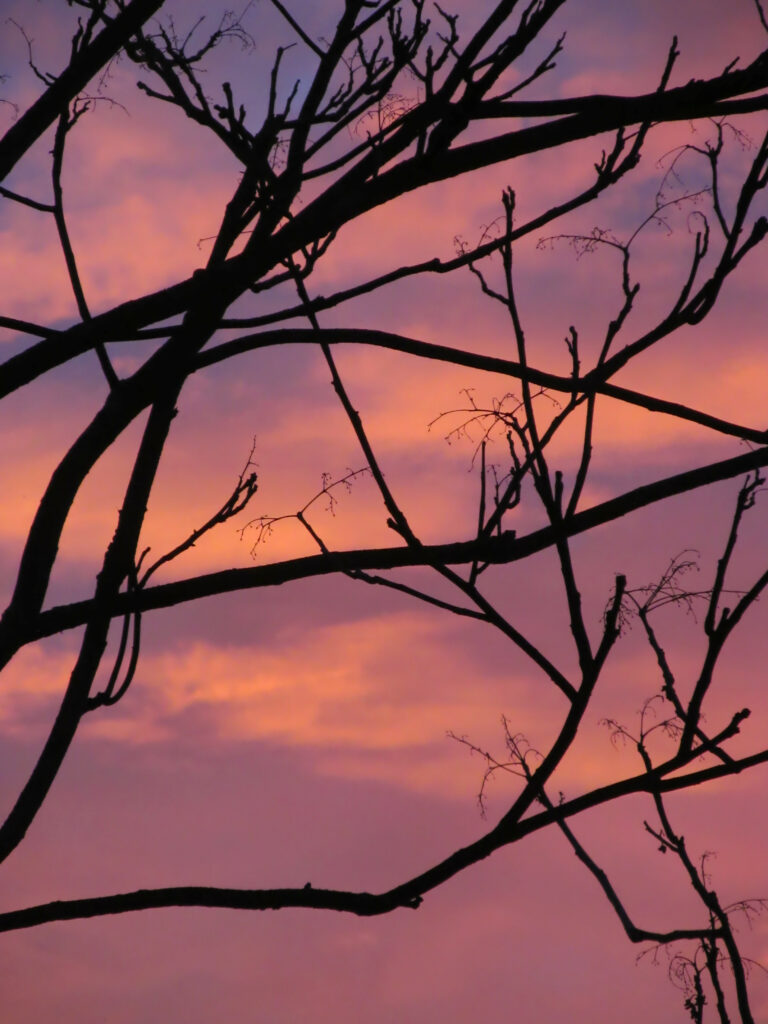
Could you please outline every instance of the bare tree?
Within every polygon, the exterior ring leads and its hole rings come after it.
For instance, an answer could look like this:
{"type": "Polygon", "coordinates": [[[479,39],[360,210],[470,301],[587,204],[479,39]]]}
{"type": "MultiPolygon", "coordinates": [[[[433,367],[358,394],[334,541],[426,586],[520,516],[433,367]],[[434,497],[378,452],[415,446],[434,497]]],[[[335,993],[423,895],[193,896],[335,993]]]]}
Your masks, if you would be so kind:
{"type": "Polygon", "coordinates": [[[3,363],[0,386],[4,400],[90,352],[101,365],[103,395],[91,421],[64,447],[30,525],[0,628],[0,661],[4,668],[24,646],[80,629],[79,651],[37,762],[0,826],[0,861],[16,850],[36,818],[85,715],[108,715],[140,671],[141,624],[148,612],[211,597],[335,573],[424,603],[498,631],[559,694],[563,710],[551,743],[539,752],[506,721],[503,758],[460,738],[485,758],[487,774],[513,773],[515,790],[504,812],[471,843],[384,892],[347,891],[307,885],[266,890],[180,886],[48,903],[0,912],[0,931],[57,921],[169,906],[327,909],[371,916],[419,906],[433,890],[494,853],[544,829],[558,829],[600,886],[631,942],[670,947],[691,1019],[754,1020],[733,915],[760,909],[759,900],[721,901],[699,853],[689,850],[667,806],[668,796],[768,763],[768,747],[734,745],[750,710],[713,700],[722,650],[768,584],[768,562],[734,583],[729,572],[744,518],[759,501],[768,452],[765,427],[726,420],[707,408],[664,399],[619,381],[641,356],[706,319],[732,274],[755,258],[768,231],[761,204],[768,177],[768,134],[747,146],[743,118],[768,109],[768,49],[743,68],[735,60],[719,74],[676,84],[677,40],[660,57],[658,75],[640,95],[545,95],[565,45],[552,28],[565,0],[490,3],[466,33],[455,14],[421,0],[345,0],[326,38],[313,33],[287,5],[271,0],[286,37],[250,96],[204,76],[219,44],[248,46],[264,9],[224,16],[213,32],[178,26],[157,1],[76,0],[69,65],[58,75],[40,69],[30,40],[30,63],[44,85],[40,97],[9,126],[0,144],[3,201],[52,218],[78,313],[75,322],[60,328],[15,318],[12,295],[0,325],[25,340],[3,363]],[[68,225],[61,179],[71,135],[84,130],[93,106],[111,93],[96,80],[118,53],[147,97],[175,108],[199,129],[200,146],[220,145],[238,165],[206,262],[190,278],[92,313],[68,225]],[[359,463],[323,480],[320,491],[289,516],[251,513],[258,485],[254,452],[219,511],[157,559],[143,545],[142,529],[161,461],[192,376],[224,362],[237,374],[239,356],[288,344],[319,352],[359,449],[359,463]],[[416,532],[414,513],[399,498],[336,359],[346,345],[368,346],[507,379],[507,394],[485,406],[468,391],[466,407],[449,413],[447,431],[474,437],[479,498],[474,525],[457,522],[454,539],[442,542],[416,532]],[[531,214],[511,186],[501,196],[498,219],[476,243],[459,243],[453,256],[406,262],[321,297],[311,280],[346,226],[413,191],[505,163],[514,181],[517,161],[594,139],[595,165],[588,184],[531,214]],[[572,539],[673,498],[731,480],[738,496],[719,560],[702,590],[692,591],[682,578],[693,559],[676,555],[659,580],[630,580],[618,572],[598,631],[584,611],[572,539]],[[606,247],[618,260],[619,296],[597,345],[572,326],[566,342],[571,373],[544,368],[527,337],[515,255],[528,238],[587,257],[606,247]],[[406,280],[471,273],[508,320],[513,359],[408,337],[372,326],[326,326],[319,317],[406,280]],[[608,875],[576,834],[579,815],[634,793],[649,795],[647,828],[657,848],[677,858],[702,907],[697,918],[670,929],[635,921],[608,875]],[[637,770],[574,796],[557,795],[557,771],[577,741],[619,638],[636,621],[658,665],[636,728],[611,718],[611,734],[638,751],[637,770]],[[608,401],[687,423],[712,440],[711,457],[599,501],[589,499],[596,422],[608,401]],[[63,533],[87,476],[137,421],[141,428],[112,537],[88,594],[51,605],[49,591],[63,533]],[[486,583],[542,551],[557,564],[576,668],[560,669],[557,654],[531,639],[486,583]],[[286,517],[299,521],[318,553],[159,581],[205,534],[242,513],[255,528],[256,545],[286,517]],[[677,123],[699,126],[693,142],[685,135],[642,219],[626,236],[602,228],[573,232],[574,215],[613,190],[628,188],[652,134],[677,123]],[[690,246],[673,301],[640,329],[633,255],[643,228],[677,215],[688,220],[690,246]],[[340,549],[329,543],[312,510],[364,475],[375,483],[393,543],[340,549]],[[701,607],[704,655],[694,680],[676,676],[655,613],[701,607]],[[41,200],[24,190],[25,159],[41,136],[51,142],[49,195],[41,200]],[[559,441],[579,434],[578,455],[565,469],[559,441]],[[133,369],[121,371],[116,352],[137,352],[133,369]],[[296,53],[305,72],[300,80],[285,68],[296,53]],[[692,187],[683,179],[682,163],[695,169],[692,187]]]}

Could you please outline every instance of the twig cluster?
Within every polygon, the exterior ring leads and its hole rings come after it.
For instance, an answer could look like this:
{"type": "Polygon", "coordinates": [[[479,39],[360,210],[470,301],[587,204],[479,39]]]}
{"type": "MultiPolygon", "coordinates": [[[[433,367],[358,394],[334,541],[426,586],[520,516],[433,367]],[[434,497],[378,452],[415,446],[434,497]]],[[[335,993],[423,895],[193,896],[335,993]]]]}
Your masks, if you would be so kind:
{"type": "Polygon", "coordinates": [[[710,78],[672,85],[679,50],[673,41],[654,89],[642,95],[524,99],[524,90],[550,76],[565,45],[561,36],[510,85],[566,0],[499,1],[466,37],[455,14],[422,0],[345,0],[329,38],[315,37],[287,2],[271,0],[272,12],[313,69],[304,82],[290,75],[289,45],[280,47],[262,77],[262,113],[229,83],[206,78],[208,64],[223,44],[251,51],[260,7],[184,27],[162,13],[163,0],[79,0],[67,68],[56,76],[30,62],[44,93],[0,138],[0,182],[21,162],[38,139],[51,132],[50,196],[42,200],[0,185],[0,199],[53,218],[78,318],[68,329],[0,315],[0,325],[29,339],[28,346],[2,363],[0,401],[82,355],[95,354],[104,377],[100,408],[64,452],[44,491],[23,549],[11,598],[0,620],[0,668],[24,645],[61,631],[82,628],[82,641],[53,726],[26,784],[0,827],[0,862],[18,847],[39,811],[86,713],[101,713],[124,697],[139,668],[142,614],[198,598],[338,572],[498,630],[557,693],[563,709],[552,743],[538,752],[504,720],[506,755],[500,759],[462,739],[487,762],[483,785],[501,771],[515,776],[516,794],[497,822],[478,839],[387,891],[376,894],[302,887],[260,890],[177,887],[53,903],[0,913],[0,929],[170,905],[327,908],[369,916],[418,906],[430,892],[487,856],[544,828],[556,827],[600,886],[632,942],[693,943],[669,961],[692,1020],[701,1022],[708,997],[725,1022],[730,989],[721,982],[727,965],[741,1021],[753,1021],[733,916],[762,909],[762,900],[723,904],[669,816],[665,795],[731,776],[768,761],[768,748],[738,755],[727,749],[749,713],[739,708],[710,728],[705,715],[723,647],[768,584],[768,568],[738,589],[725,585],[744,515],[754,506],[768,461],[768,430],[625,387],[616,378],[631,361],[707,318],[731,275],[765,242],[768,220],[755,212],[768,182],[768,134],[750,148],[748,166],[736,186],[723,187],[728,138],[743,147],[748,137],[733,118],[768,108],[768,55],[710,78]],[[68,138],[95,103],[85,90],[120,54],[132,64],[144,95],[175,108],[238,162],[238,173],[203,265],[191,277],[97,314],[91,311],[66,215],[62,176],[68,138]],[[252,514],[258,486],[252,451],[231,493],[207,521],[151,564],[139,547],[145,515],[172,426],[193,373],[286,343],[319,351],[363,464],[339,477],[323,477],[320,490],[291,515],[252,514]],[[338,352],[349,343],[506,376],[504,396],[481,406],[469,388],[448,439],[471,436],[480,485],[476,520],[450,543],[420,535],[386,471],[385,460],[342,373],[338,352]],[[500,215],[473,246],[458,241],[453,257],[401,264],[322,296],[311,279],[347,224],[413,190],[597,135],[604,146],[585,188],[521,221],[511,187],[501,195],[500,215]],[[714,579],[701,591],[686,585],[695,560],[683,551],[654,583],[630,587],[618,572],[598,632],[586,618],[571,538],[670,498],[740,477],[744,480],[714,579]],[[598,337],[586,339],[574,324],[566,337],[570,373],[538,366],[517,295],[518,241],[529,237],[569,243],[580,258],[606,246],[620,257],[620,291],[598,337]],[[664,931],[636,926],[613,884],[571,827],[576,815],[634,793],[648,793],[655,812],[645,827],[657,847],[674,856],[701,903],[703,922],[664,931]],[[504,311],[515,356],[505,360],[376,329],[321,324],[327,312],[409,278],[446,275],[465,269],[504,311]],[[612,722],[613,735],[636,747],[641,770],[571,798],[551,797],[558,770],[581,731],[615,646],[631,620],[639,620],[661,676],[661,692],[644,706],[638,732],[612,722]],[[680,471],[590,505],[587,501],[596,425],[605,398],[748,444],[747,450],[680,471]],[[44,608],[63,530],[87,474],[142,415],[141,433],[112,535],[91,593],[75,602],[44,608]],[[535,643],[483,585],[493,572],[540,551],[550,551],[565,603],[577,669],[565,672],[554,654],[535,643]],[[708,123],[712,141],[682,146],[670,159],[652,209],[627,236],[604,226],[585,232],[558,232],[561,218],[586,208],[632,175],[656,124],[708,123]],[[295,518],[317,544],[318,554],[157,583],[154,578],[214,529],[247,509],[257,549],[279,522],[295,518]],[[690,251],[677,294],[651,327],[632,333],[638,291],[631,257],[640,231],[692,206],[690,251]],[[369,473],[394,539],[389,547],[331,551],[309,510],[369,473]],[[706,650],[696,679],[679,681],[655,622],[658,608],[699,608],[706,650]],[[148,340],[157,343],[135,370],[119,375],[113,347],[148,340]],[[568,430],[579,430],[579,456],[563,469],[555,442],[568,430]],[[123,622],[118,649],[104,683],[101,669],[113,620],[123,622]],[[704,187],[686,189],[681,166],[691,158],[706,171],[704,187]],[[508,528],[523,507],[534,509],[542,525],[528,532],[508,528]],[[653,758],[648,740],[661,733],[667,746],[663,761],[653,758]],[[403,567],[420,567],[422,585],[396,577],[403,567]],[[488,460],[497,437],[505,444],[502,460],[488,460]]]}

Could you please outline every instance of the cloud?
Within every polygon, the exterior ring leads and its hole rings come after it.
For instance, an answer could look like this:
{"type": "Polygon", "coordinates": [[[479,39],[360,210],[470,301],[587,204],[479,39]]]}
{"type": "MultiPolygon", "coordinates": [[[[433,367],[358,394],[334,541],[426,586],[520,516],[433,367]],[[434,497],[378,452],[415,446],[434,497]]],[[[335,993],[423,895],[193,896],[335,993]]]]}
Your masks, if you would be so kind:
{"type": "MultiPolygon", "coordinates": [[[[92,314],[187,276],[207,258],[205,238],[217,231],[219,212],[236,183],[236,168],[220,147],[199,149],[193,130],[156,103],[148,106],[148,116],[137,116],[149,102],[131,93],[131,112],[97,101],[72,130],[67,141],[62,179],[65,215],[86,297],[92,314]],[[189,175],[186,152],[188,144],[198,147],[194,177],[189,175]]],[[[6,295],[11,299],[4,311],[8,315],[45,322],[78,318],[52,216],[4,201],[5,218],[0,241],[15,256],[5,270],[6,295]],[[40,281],[44,279],[47,285],[41,296],[40,281]],[[28,266],[34,265],[37,273],[29,275],[28,266]]],[[[129,84],[124,70],[113,71],[117,92],[129,84]]],[[[41,180],[39,200],[48,201],[49,184],[41,180]]],[[[38,161],[50,159],[45,151],[35,156],[38,161]]],[[[34,169],[26,168],[28,180],[34,169]]]]}
{"type": "MultiPolygon", "coordinates": [[[[486,765],[483,759],[445,736],[450,731],[507,762],[501,715],[503,711],[510,734],[519,736],[524,747],[546,750],[562,724],[566,706],[554,687],[485,625],[461,625],[457,620],[416,610],[374,614],[352,621],[340,603],[337,622],[308,628],[283,625],[279,632],[256,643],[226,644],[195,638],[195,614],[170,648],[158,650],[151,630],[132,688],[118,705],[87,715],[80,730],[84,741],[106,740],[121,745],[163,747],[192,732],[211,751],[253,741],[294,752],[313,763],[317,772],[333,777],[384,782],[442,798],[457,797],[471,802],[478,794],[486,765]]],[[[551,784],[570,796],[640,770],[632,744],[611,744],[609,730],[597,719],[616,718],[631,731],[639,727],[637,715],[644,702],[661,688],[657,667],[641,636],[622,640],[609,664],[588,724],[551,784]],[[621,679],[620,691],[611,681],[621,679]]],[[[50,643],[23,650],[9,667],[0,702],[0,731],[23,737],[37,733],[52,716],[75,659],[74,650],[50,643]]],[[[696,654],[690,636],[668,647],[670,660],[682,681],[696,674],[696,654]]],[[[514,774],[496,774],[486,793],[494,810],[507,805],[521,784],[514,774]]],[[[707,705],[718,729],[734,711],[733,703],[756,697],[745,692],[707,705]]],[[[101,676],[101,686],[111,663],[108,655],[101,676]]],[[[544,646],[544,651],[560,660],[564,655],[544,646]]],[[[524,619],[515,623],[528,632],[524,619]]]]}
{"type": "MultiPolygon", "coordinates": [[[[151,648],[142,655],[136,680],[120,705],[88,715],[82,726],[82,737],[136,745],[160,743],[193,726],[210,746],[254,739],[310,754],[321,771],[344,777],[377,778],[431,793],[473,795],[483,767],[479,761],[469,766],[462,750],[445,738],[447,729],[469,734],[480,741],[499,735],[498,710],[505,709],[519,728],[531,734],[551,731],[550,709],[562,703],[527,673],[491,672],[486,648],[467,646],[453,622],[412,610],[355,621],[344,621],[311,630],[288,627],[269,643],[228,646],[191,639],[162,652],[151,648]],[[544,696],[536,706],[528,700],[533,688],[544,696]]],[[[74,651],[46,645],[23,650],[9,667],[0,705],[0,729],[19,736],[49,717],[74,661],[74,651]]],[[[476,642],[481,645],[489,627],[474,626],[476,642]]]]}

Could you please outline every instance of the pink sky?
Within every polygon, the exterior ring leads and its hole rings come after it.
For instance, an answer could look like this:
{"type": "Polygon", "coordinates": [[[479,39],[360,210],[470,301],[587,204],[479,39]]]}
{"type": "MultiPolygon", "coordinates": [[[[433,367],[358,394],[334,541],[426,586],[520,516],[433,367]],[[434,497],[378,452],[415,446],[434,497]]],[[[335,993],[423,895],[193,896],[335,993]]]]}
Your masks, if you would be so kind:
{"type": "MultiPolygon", "coordinates": [[[[121,704],[88,716],[27,839],[4,865],[2,909],[173,884],[339,887],[377,892],[405,880],[481,835],[506,811],[516,791],[512,777],[491,784],[486,822],[477,811],[482,762],[445,736],[449,730],[502,753],[501,715],[544,750],[566,702],[491,628],[344,578],[322,578],[202,601],[148,615],[139,675],[121,704]]],[[[161,910],[0,934],[0,998],[9,1024],[219,1020],[327,1024],[473,1020],[673,1022],[685,1020],[681,997],[668,980],[665,952],[639,960],[602,893],[553,829],[505,849],[428,895],[420,909],[368,920],[314,911],[161,910]]],[[[158,580],[253,564],[251,516],[290,514],[316,492],[325,471],[336,477],[365,464],[329,383],[329,372],[314,348],[284,345],[197,372],[185,388],[141,538],[158,555],[182,539],[226,499],[254,441],[260,489],[246,516],[215,531],[158,580]]],[[[96,312],[186,277],[203,262],[239,172],[233,158],[172,109],[138,93],[127,61],[116,66],[110,90],[128,110],[102,103],[74,129],[65,166],[65,196],[88,301],[96,312]]],[[[460,418],[434,418],[465,403],[465,387],[483,404],[509,390],[508,379],[361,346],[338,346],[337,361],[392,486],[425,542],[471,537],[479,487],[470,465],[478,436],[445,438],[460,418]]],[[[673,84],[716,74],[737,55],[745,65],[766,45],[752,2],[572,0],[546,29],[545,45],[567,29],[566,52],[535,95],[654,89],[674,32],[682,53],[673,84]]],[[[589,181],[606,140],[598,139],[407,194],[343,230],[308,288],[324,295],[408,261],[452,256],[457,234],[471,244],[500,212],[500,190],[512,183],[524,218],[561,200],[589,181]]],[[[618,382],[758,427],[765,426],[765,263],[759,253],[730,281],[713,315],[634,362],[618,382]]],[[[61,455],[103,402],[103,382],[92,353],[48,375],[0,405],[0,590],[7,596],[38,499],[61,455]]],[[[700,551],[702,588],[711,581],[739,483],[732,482],[658,505],[573,541],[589,628],[594,638],[617,571],[635,586],[649,582],[684,548],[700,551]]],[[[563,337],[577,323],[587,357],[620,304],[618,259],[609,251],[577,259],[565,242],[537,248],[535,235],[516,250],[516,275],[533,364],[564,375],[569,369],[563,337]]],[[[477,352],[516,358],[506,315],[465,271],[451,277],[418,278],[320,315],[321,325],[380,329],[477,352]]],[[[767,896],[766,768],[668,801],[691,850],[714,852],[710,870],[724,902],[767,896]]],[[[617,884],[638,924],[657,929],[698,924],[701,916],[675,863],[658,855],[642,823],[653,815],[651,801],[635,797],[577,819],[573,827],[617,884]]],[[[606,401],[600,408],[587,506],[662,475],[744,451],[737,442],[606,401]]],[[[7,668],[0,691],[0,805],[5,813],[23,784],[50,726],[80,637],[66,634],[23,650],[7,668]]],[[[661,686],[654,660],[637,627],[618,642],[579,741],[552,782],[569,797],[640,768],[632,749],[613,746],[602,716],[635,725],[637,708],[661,686]]],[[[45,215],[0,199],[0,313],[63,327],[77,319],[56,237],[45,215]]],[[[111,535],[142,422],[133,425],[87,479],[64,533],[48,605],[88,596],[111,535]]],[[[488,573],[488,594],[568,672],[576,666],[553,552],[488,573]]],[[[753,608],[722,660],[723,690],[707,708],[714,721],[746,705],[753,709],[735,750],[759,749],[768,711],[762,668],[768,658],[765,601],[753,608]]],[[[597,224],[625,237],[647,213],[671,146],[706,139],[707,125],[659,129],[630,181],[552,231],[589,231],[597,224]]],[[[634,271],[643,288],[625,337],[635,336],[673,294],[691,249],[686,208],[645,231],[634,271]]],[[[333,516],[318,502],[311,522],[333,548],[392,544],[379,495],[365,477],[340,497],[333,516]]],[[[257,51],[243,55],[233,43],[211,65],[257,107],[264,66],[290,33],[261,3],[246,12],[257,51]]],[[[65,59],[73,12],[59,4],[11,0],[2,7],[33,36],[40,62],[57,69],[65,59]]],[[[704,650],[701,629],[679,610],[658,619],[681,679],[694,673],[704,650]]],[[[2,94],[25,106],[38,92],[21,37],[7,25],[0,38],[0,69],[13,73],[2,94]]],[[[735,585],[749,585],[766,560],[765,495],[746,523],[734,567],[735,585]]],[[[257,564],[315,552],[298,523],[284,522],[255,552],[257,564]]],[[[4,184],[39,198],[48,197],[46,135],[4,184]]],[[[740,928],[745,954],[768,967],[768,916],[740,928]]],[[[326,32],[336,5],[298,0],[291,7],[316,36],[326,32]]],[[[129,343],[112,349],[118,373],[134,370],[148,349],[129,343]]],[[[573,431],[553,445],[553,459],[572,473],[579,447],[573,431]]],[[[756,1020],[768,1020],[768,981],[755,969],[751,983],[756,1020]]],[[[175,3],[180,24],[210,5],[175,3]]],[[[299,47],[286,58],[294,74],[311,67],[299,47]]],[[[732,145],[727,158],[734,176],[750,157],[732,145]]],[[[742,122],[756,140],[766,128],[764,113],[742,122]]],[[[9,355],[26,342],[3,329],[0,342],[9,355]]],[[[238,316],[266,309],[252,296],[237,305],[238,316]]],[[[525,531],[541,521],[525,509],[513,526],[525,531]]],[[[462,3],[467,27],[487,7],[462,3]]],[[[398,577],[418,585],[428,577],[415,569],[398,577]]],[[[488,459],[506,459],[501,434],[488,459]]],[[[0,133],[11,123],[11,111],[0,107],[0,133]]]]}

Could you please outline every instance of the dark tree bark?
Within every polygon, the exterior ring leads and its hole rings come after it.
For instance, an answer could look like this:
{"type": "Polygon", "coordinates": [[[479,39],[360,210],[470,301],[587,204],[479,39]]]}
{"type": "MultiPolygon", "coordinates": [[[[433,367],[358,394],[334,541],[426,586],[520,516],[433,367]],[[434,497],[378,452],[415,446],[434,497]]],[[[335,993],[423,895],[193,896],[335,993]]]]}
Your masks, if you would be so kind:
{"type": "Polygon", "coordinates": [[[685,945],[688,1011],[702,1020],[705,984],[722,1021],[731,998],[741,1021],[752,1021],[745,968],[731,916],[673,825],[664,797],[768,762],[768,747],[728,752],[749,712],[736,706],[725,720],[705,715],[723,647],[768,583],[764,566],[724,608],[725,583],[743,519],[755,503],[768,461],[768,429],[627,386],[618,376],[632,361],[709,316],[730,276],[757,258],[768,230],[760,205],[768,177],[768,134],[723,186],[724,136],[743,117],[768,110],[768,49],[742,69],[733,64],[715,76],[675,85],[677,41],[659,62],[660,78],[639,95],[589,95],[526,100],[525,88],[545,88],[564,43],[548,37],[564,0],[489,5],[486,19],[465,39],[454,16],[421,2],[347,0],[328,39],[316,40],[287,6],[272,0],[293,43],[308,52],[312,75],[299,86],[283,77],[284,48],[261,74],[266,101],[260,123],[226,81],[211,98],[204,65],[229,38],[248,45],[247,28],[226,14],[212,34],[180,36],[158,0],[78,0],[69,64],[57,77],[38,71],[46,89],[0,138],[0,181],[15,169],[21,181],[32,144],[52,132],[50,203],[0,188],[0,202],[21,204],[53,219],[78,317],[68,328],[15,317],[12,300],[0,324],[28,342],[1,365],[0,399],[7,399],[91,352],[99,359],[103,388],[99,408],[78,436],[66,440],[30,527],[8,604],[0,620],[0,666],[5,667],[23,646],[80,628],[80,650],[40,757],[0,828],[0,863],[22,844],[87,713],[105,714],[125,696],[140,664],[141,619],[150,612],[210,597],[337,573],[399,594],[495,628],[559,692],[565,707],[553,743],[538,756],[509,729],[503,758],[463,741],[485,758],[486,776],[505,771],[517,777],[514,798],[492,828],[420,873],[379,894],[318,888],[229,889],[180,886],[64,900],[0,912],[0,931],[10,931],[50,922],[174,906],[331,909],[370,917],[420,905],[430,892],[497,851],[544,829],[558,829],[607,897],[630,941],[685,945]],[[381,501],[393,544],[333,550],[311,519],[311,504],[363,470],[324,487],[295,514],[255,519],[262,532],[291,517],[307,531],[319,553],[274,562],[149,582],[157,571],[168,573],[205,534],[246,510],[258,490],[250,464],[218,512],[151,565],[141,547],[142,528],[169,437],[190,379],[286,344],[320,355],[381,501]],[[69,135],[97,102],[93,80],[119,53],[146,95],[197,124],[201,146],[222,145],[239,164],[207,261],[188,278],[92,314],[68,226],[62,179],[69,135]],[[621,259],[621,294],[596,355],[581,350],[575,327],[567,341],[573,371],[567,375],[537,364],[519,305],[513,255],[528,237],[559,237],[561,219],[593,205],[610,190],[632,187],[632,175],[657,126],[711,121],[714,142],[681,145],[709,175],[701,190],[658,199],[644,223],[695,197],[709,205],[693,225],[690,257],[673,304],[638,334],[632,318],[639,286],[632,278],[633,242],[602,233],[564,236],[579,252],[609,244],[621,259]],[[516,408],[469,406],[465,417],[482,431],[477,527],[443,543],[419,534],[391,484],[376,443],[336,363],[338,352],[351,344],[505,377],[521,393],[516,408]],[[417,189],[552,150],[597,136],[606,147],[588,185],[523,221],[511,189],[501,197],[499,229],[453,256],[401,264],[325,296],[314,294],[312,276],[345,226],[417,189]],[[706,652],[692,690],[678,685],[652,614],[659,606],[691,601],[674,564],[661,582],[639,586],[618,573],[597,634],[584,613],[571,539],[658,504],[732,480],[742,486],[713,584],[704,594],[706,652]],[[670,748],[662,760],[651,753],[649,718],[634,732],[615,722],[613,731],[638,749],[638,772],[561,801],[550,796],[557,770],[577,739],[624,624],[637,617],[661,675],[654,681],[670,748]],[[575,833],[580,813],[638,793],[648,794],[656,823],[645,825],[660,847],[677,858],[702,907],[701,920],[669,929],[636,924],[608,875],[575,833]],[[319,316],[400,282],[470,272],[477,277],[485,299],[502,305],[514,347],[513,360],[409,337],[363,322],[359,328],[324,326],[319,316]],[[709,438],[742,443],[742,449],[715,447],[680,470],[590,504],[584,494],[592,470],[595,420],[606,400],[694,426],[709,438]],[[139,419],[143,425],[112,536],[90,594],[51,606],[49,594],[62,536],[87,476],[139,419]],[[577,669],[566,673],[488,596],[483,576],[547,550],[557,564],[577,669]],[[494,430],[506,436],[508,473],[491,488],[485,445],[494,430]],[[579,430],[579,455],[569,475],[555,468],[555,439],[579,430]],[[541,525],[526,532],[510,528],[519,503],[536,508],[541,525]],[[530,66],[530,54],[544,42],[548,54],[512,88],[510,72],[530,66]],[[116,353],[146,353],[145,341],[155,345],[129,372],[119,372],[116,353]],[[395,574],[405,567],[427,570],[434,587],[395,574]],[[107,642],[115,620],[123,626],[116,655],[107,642]],[[559,397],[551,413],[539,411],[542,393],[559,397]],[[727,964],[733,990],[719,980],[727,964]]]}

